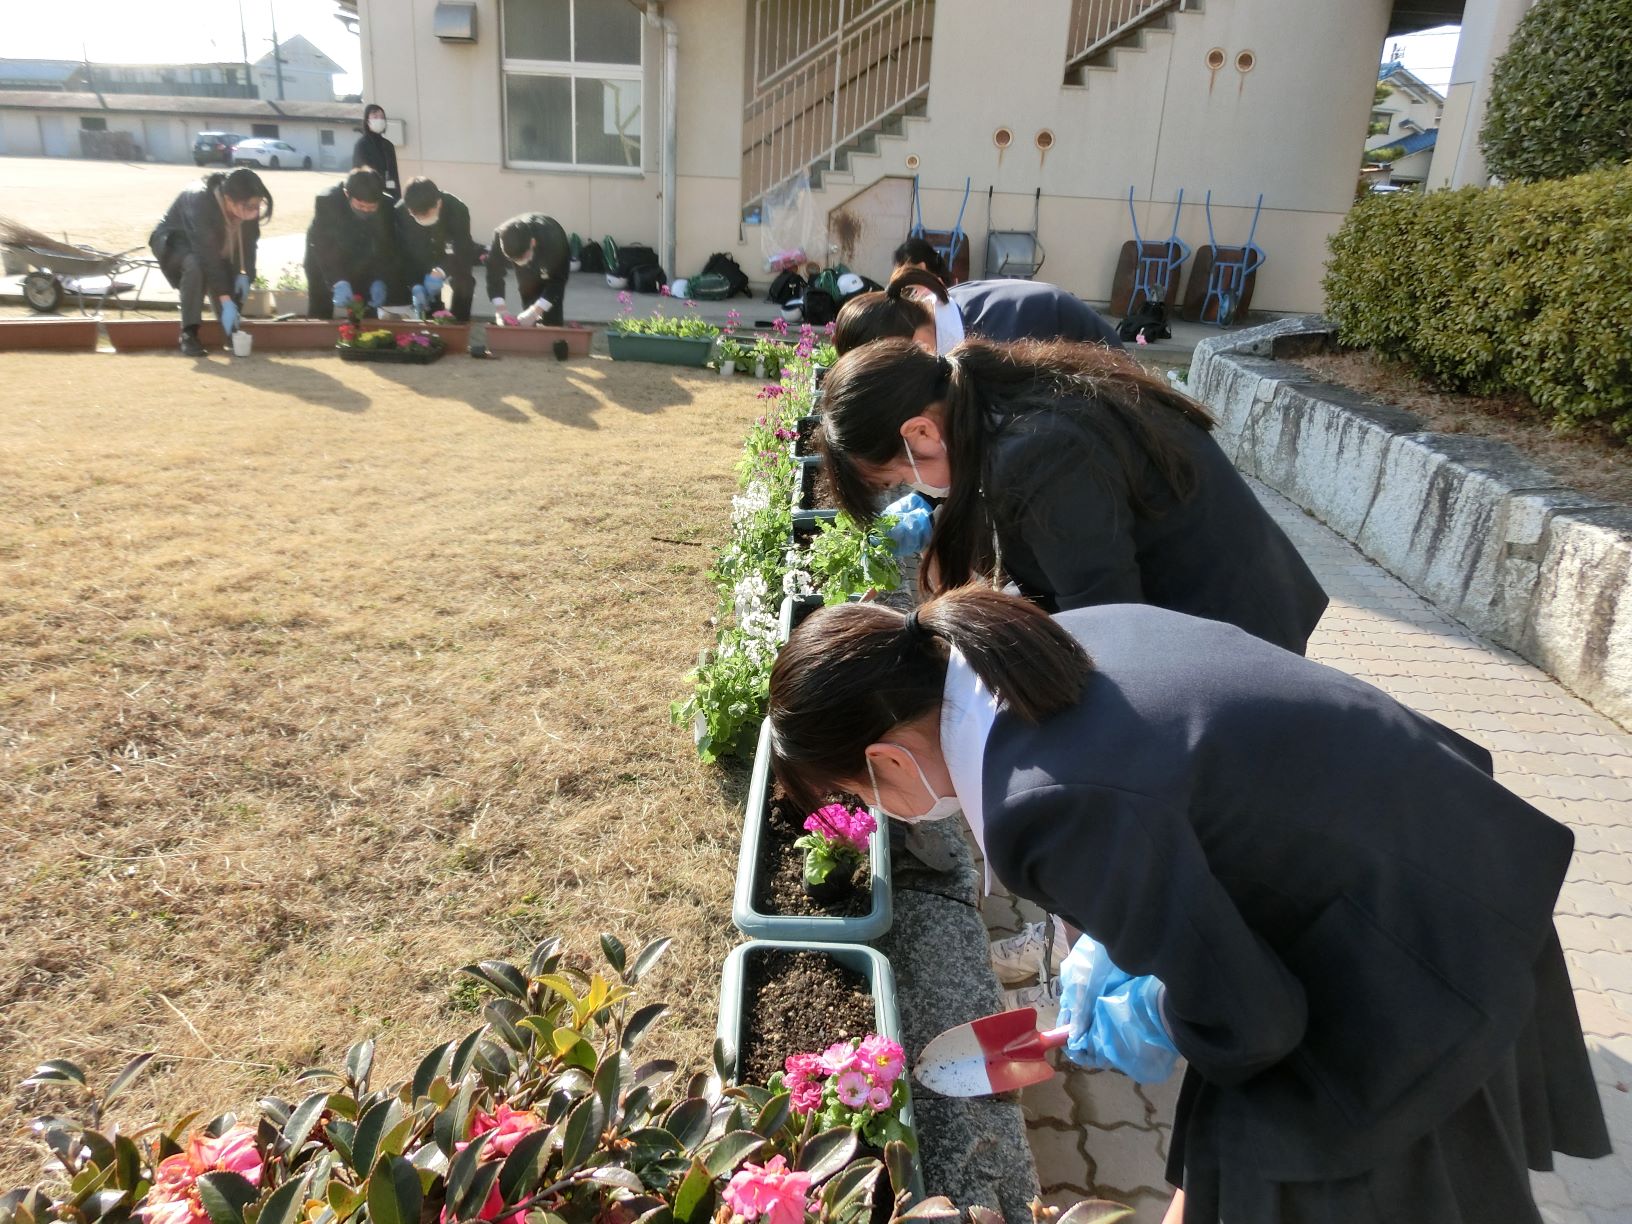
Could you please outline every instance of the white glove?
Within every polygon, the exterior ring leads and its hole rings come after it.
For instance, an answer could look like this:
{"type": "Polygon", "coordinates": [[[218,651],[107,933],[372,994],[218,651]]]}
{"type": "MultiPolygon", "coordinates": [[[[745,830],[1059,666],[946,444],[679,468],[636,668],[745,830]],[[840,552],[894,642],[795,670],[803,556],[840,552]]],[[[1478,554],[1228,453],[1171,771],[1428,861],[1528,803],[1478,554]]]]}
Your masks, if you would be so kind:
{"type": "Polygon", "coordinates": [[[494,312],[494,323],[503,326],[503,317],[506,312],[506,300],[502,297],[495,297],[491,299],[494,312]]]}
{"type": "Polygon", "coordinates": [[[537,324],[546,308],[546,303],[542,299],[521,312],[517,317],[518,323],[523,326],[533,326],[537,324]]]}

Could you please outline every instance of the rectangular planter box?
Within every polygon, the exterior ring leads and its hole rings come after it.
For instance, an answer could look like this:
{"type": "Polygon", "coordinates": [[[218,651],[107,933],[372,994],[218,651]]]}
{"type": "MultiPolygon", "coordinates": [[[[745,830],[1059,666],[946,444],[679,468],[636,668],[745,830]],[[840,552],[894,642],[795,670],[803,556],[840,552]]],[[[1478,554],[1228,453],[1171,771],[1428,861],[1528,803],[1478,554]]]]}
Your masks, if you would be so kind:
{"type": "MultiPolygon", "coordinates": [[[[748,967],[752,958],[770,951],[804,951],[822,953],[867,979],[874,1006],[874,1032],[903,1045],[893,971],[886,957],[865,945],[815,942],[753,941],[737,946],[727,957],[722,970],[717,1037],[723,1049],[723,1064],[734,1083],[739,1072],[748,967]]],[[[913,1163],[912,1189],[915,1200],[924,1198],[921,1163],[915,1155],[913,1163]]],[[[900,1114],[903,1126],[917,1134],[908,1081],[909,1097],[900,1114]]]]}
{"type": "Polygon", "coordinates": [[[889,838],[886,819],[873,812],[878,826],[870,838],[868,870],[871,883],[871,907],[867,913],[856,917],[834,917],[764,914],[755,907],[760,844],[774,783],[771,769],[770,724],[768,718],[762,725],[751,774],[732,908],[733,922],[746,936],[765,939],[822,940],[838,943],[865,942],[883,935],[893,922],[889,838]]]}
{"type": "Polygon", "coordinates": [[[694,338],[628,334],[609,329],[606,333],[609,350],[614,360],[635,361],[701,368],[710,360],[714,344],[713,338],[694,338]]]}
{"type": "Polygon", "coordinates": [[[285,321],[251,320],[244,323],[244,330],[254,337],[254,349],[256,353],[275,351],[325,350],[334,348],[338,337],[337,323],[325,320],[291,320],[285,321]]]}
{"type": "Polygon", "coordinates": [[[553,356],[556,341],[566,341],[568,359],[589,356],[593,334],[585,328],[526,327],[507,327],[489,324],[485,329],[485,343],[489,352],[502,355],[553,356]]]}
{"type": "Polygon", "coordinates": [[[820,425],[820,416],[815,413],[798,418],[795,423],[795,428],[799,435],[792,444],[792,453],[796,459],[818,458],[807,437],[820,425]]]}
{"type": "MultiPolygon", "coordinates": [[[[73,320],[38,320],[21,319],[0,321],[0,351],[94,351],[98,342],[98,325],[95,319],[73,320]]],[[[179,339],[172,331],[172,344],[179,339]]]]}
{"type": "MultiPolygon", "coordinates": [[[[121,352],[150,351],[178,348],[180,338],[180,319],[162,320],[130,320],[105,322],[104,327],[115,350],[121,352]]],[[[200,323],[198,338],[210,351],[223,351],[226,345],[226,337],[219,323],[211,319],[200,323]]]]}

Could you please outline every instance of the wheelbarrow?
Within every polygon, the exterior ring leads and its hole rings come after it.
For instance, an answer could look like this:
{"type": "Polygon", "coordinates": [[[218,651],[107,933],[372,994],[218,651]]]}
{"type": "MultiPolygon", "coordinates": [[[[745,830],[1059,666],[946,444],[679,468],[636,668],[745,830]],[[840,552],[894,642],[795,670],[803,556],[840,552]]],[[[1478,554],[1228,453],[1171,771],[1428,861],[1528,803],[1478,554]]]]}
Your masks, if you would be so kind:
{"type": "Polygon", "coordinates": [[[66,293],[75,293],[81,315],[98,314],[104,312],[108,299],[133,288],[130,283],[118,281],[120,276],[139,271],[141,275],[136,287],[139,301],[149,274],[158,268],[157,262],[147,255],[145,246],[113,254],[82,245],[47,243],[37,240],[0,242],[0,248],[30,269],[23,278],[22,290],[25,301],[36,313],[56,313],[66,293]],[[94,310],[87,308],[87,295],[94,299],[94,310]]]}
{"type": "Polygon", "coordinates": [[[1184,195],[1182,187],[1178,193],[1170,236],[1165,241],[1145,240],[1140,233],[1134,202],[1134,188],[1130,187],[1127,200],[1134,237],[1123,244],[1114,275],[1109,311],[1114,316],[1126,316],[1138,310],[1147,302],[1160,302],[1171,309],[1177,302],[1182,268],[1192,249],[1178,237],[1184,195]]]}
{"type": "Polygon", "coordinates": [[[1040,211],[1040,188],[1035,190],[1032,226],[1030,230],[994,230],[992,220],[994,188],[989,185],[987,207],[987,236],[985,256],[985,277],[990,278],[1031,279],[1041,270],[1046,256],[1038,235],[1040,211]]]}
{"type": "Polygon", "coordinates": [[[962,224],[970,193],[972,180],[966,176],[965,189],[955,225],[951,230],[926,230],[923,224],[919,180],[915,174],[913,181],[912,212],[914,220],[909,232],[909,237],[920,238],[930,243],[941,256],[948,271],[947,285],[955,285],[968,279],[970,260],[969,241],[962,224]]]}
{"type": "Polygon", "coordinates": [[[1237,247],[1222,247],[1217,244],[1210,207],[1211,194],[1210,189],[1205,201],[1209,241],[1197,254],[1185,299],[1183,315],[1186,319],[1225,328],[1245,313],[1250,303],[1257,271],[1267,260],[1267,255],[1255,242],[1256,229],[1261,213],[1263,194],[1258,195],[1245,245],[1237,247]]]}

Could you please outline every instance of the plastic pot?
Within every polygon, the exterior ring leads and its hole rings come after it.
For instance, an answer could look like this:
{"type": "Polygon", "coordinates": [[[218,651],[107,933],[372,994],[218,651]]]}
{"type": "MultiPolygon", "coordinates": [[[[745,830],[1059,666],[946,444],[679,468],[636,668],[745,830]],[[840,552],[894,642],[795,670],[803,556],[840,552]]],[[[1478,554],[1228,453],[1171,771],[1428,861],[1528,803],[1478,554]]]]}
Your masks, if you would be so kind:
{"type": "Polygon", "coordinates": [[[889,930],[893,920],[889,838],[886,820],[874,813],[878,826],[869,840],[870,907],[866,913],[853,917],[836,917],[766,914],[757,909],[754,902],[758,881],[760,846],[773,786],[771,766],[770,725],[768,718],[761,727],[748,790],[732,909],[733,923],[747,936],[764,939],[824,940],[835,943],[857,943],[875,939],[889,930]]]}

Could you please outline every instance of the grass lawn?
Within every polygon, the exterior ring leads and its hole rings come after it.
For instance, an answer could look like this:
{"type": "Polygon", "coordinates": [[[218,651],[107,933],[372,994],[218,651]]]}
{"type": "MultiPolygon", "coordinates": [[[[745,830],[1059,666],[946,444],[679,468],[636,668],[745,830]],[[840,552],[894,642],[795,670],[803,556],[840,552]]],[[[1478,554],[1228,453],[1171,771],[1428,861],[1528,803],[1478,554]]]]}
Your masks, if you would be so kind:
{"type": "Polygon", "coordinates": [[[734,940],[728,917],[742,778],[696,764],[689,737],[668,727],[667,707],[708,636],[710,550],[725,530],[739,440],[756,412],[752,385],[606,361],[446,360],[429,367],[349,365],[327,356],[191,363],[174,356],[0,354],[0,643],[0,1102],[0,1186],[32,1181],[40,1159],[19,1126],[32,1107],[15,1085],[41,1058],[65,1054],[105,1074],[137,1050],[159,1049],[173,1059],[120,1109],[129,1117],[242,1107],[364,1035],[378,1038],[382,1078],[409,1074],[411,1055],[470,1028],[472,1000],[450,971],[475,958],[525,953],[540,936],[564,934],[586,963],[605,929],[632,945],[659,933],[678,937],[647,992],[674,1005],[649,1054],[702,1060],[712,1039],[718,965],[734,940]]]}

